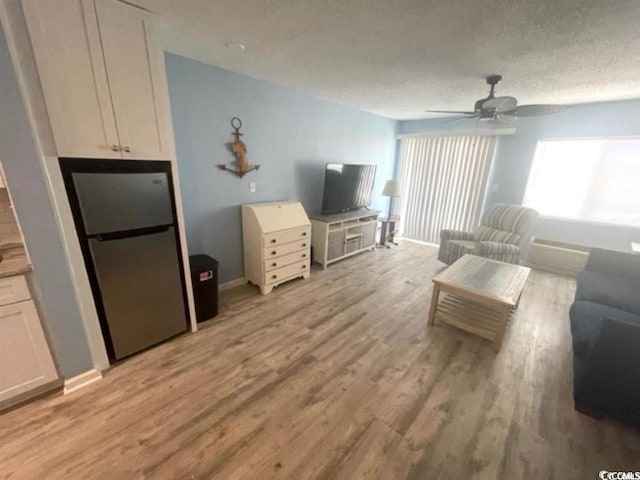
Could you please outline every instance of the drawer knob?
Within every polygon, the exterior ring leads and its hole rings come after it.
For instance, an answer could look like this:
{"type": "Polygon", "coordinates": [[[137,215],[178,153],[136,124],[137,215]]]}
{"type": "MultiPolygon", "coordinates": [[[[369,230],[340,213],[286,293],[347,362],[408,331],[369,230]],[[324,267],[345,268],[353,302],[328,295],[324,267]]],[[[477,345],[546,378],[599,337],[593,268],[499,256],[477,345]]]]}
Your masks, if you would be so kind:
{"type": "Polygon", "coordinates": [[[272,275],[271,279],[272,278],[273,279],[277,279],[277,275],[272,275]]]}
{"type": "Polygon", "coordinates": [[[308,244],[304,243],[303,242],[302,247],[306,247],[307,245],[308,244]]]}
{"type": "Polygon", "coordinates": [[[302,256],[302,258],[306,258],[306,253],[303,253],[302,256]]]}
{"type": "Polygon", "coordinates": [[[111,150],[115,152],[120,151],[120,147],[117,145],[112,145],[111,148],[111,150]]]}
{"type": "Polygon", "coordinates": [[[277,252],[276,251],[272,251],[271,254],[272,255],[276,255],[277,252]]]}
{"type": "Polygon", "coordinates": [[[269,242],[273,244],[276,243],[276,239],[273,239],[269,242]]]}
{"type": "Polygon", "coordinates": [[[302,265],[301,267],[302,269],[306,269],[306,265],[302,265]]]}
{"type": "Polygon", "coordinates": [[[272,267],[276,267],[277,266],[277,262],[276,264],[275,262],[271,264],[272,267]]]}
{"type": "Polygon", "coordinates": [[[302,235],[303,236],[307,236],[307,232],[303,232],[302,235]]]}

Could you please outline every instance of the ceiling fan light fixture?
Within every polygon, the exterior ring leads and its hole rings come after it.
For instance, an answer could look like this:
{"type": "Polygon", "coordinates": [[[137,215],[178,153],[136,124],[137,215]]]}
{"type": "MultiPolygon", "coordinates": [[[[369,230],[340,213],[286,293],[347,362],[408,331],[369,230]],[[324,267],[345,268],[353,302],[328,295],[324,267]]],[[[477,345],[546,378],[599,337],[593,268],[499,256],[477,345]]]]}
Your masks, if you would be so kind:
{"type": "Polygon", "coordinates": [[[237,42],[226,42],[225,41],[224,46],[229,49],[239,50],[240,52],[244,52],[245,50],[245,45],[241,43],[237,42]]]}
{"type": "Polygon", "coordinates": [[[498,113],[510,110],[515,109],[517,105],[517,99],[513,97],[509,96],[503,96],[499,97],[496,97],[485,100],[481,105],[482,110],[492,110],[498,113]]]}
{"type": "Polygon", "coordinates": [[[506,126],[515,124],[518,120],[517,117],[511,116],[505,116],[500,114],[491,118],[483,119],[483,121],[489,125],[494,126],[506,126]]]}

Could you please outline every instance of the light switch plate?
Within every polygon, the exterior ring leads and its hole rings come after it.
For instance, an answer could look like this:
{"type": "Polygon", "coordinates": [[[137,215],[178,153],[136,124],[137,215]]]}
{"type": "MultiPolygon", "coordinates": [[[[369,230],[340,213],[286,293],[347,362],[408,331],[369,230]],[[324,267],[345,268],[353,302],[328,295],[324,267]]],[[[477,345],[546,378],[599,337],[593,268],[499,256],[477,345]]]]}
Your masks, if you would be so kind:
{"type": "Polygon", "coordinates": [[[251,193],[255,193],[256,191],[256,182],[253,181],[249,183],[249,189],[251,193]]]}

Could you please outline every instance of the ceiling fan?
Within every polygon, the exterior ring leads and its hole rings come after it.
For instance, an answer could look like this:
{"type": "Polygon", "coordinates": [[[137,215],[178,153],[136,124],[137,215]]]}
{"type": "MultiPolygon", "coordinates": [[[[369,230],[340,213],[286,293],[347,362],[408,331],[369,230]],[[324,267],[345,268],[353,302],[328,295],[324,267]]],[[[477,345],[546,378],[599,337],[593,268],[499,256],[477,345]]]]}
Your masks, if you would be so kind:
{"type": "Polygon", "coordinates": [[[474,118],[482,120],[497,121],[503,121],[512,118],[531,116],[538,116],[562,113],[568,111],[570,107],[562,105],[544,104],[518,105],[516,97],[506,96],[495,96],[495,87],[502,79],[502,75],[495,75],[486,76],[486,82],[490,87],[489,95],[485,98],[480,99],[475,102],[473,111],[426,110],[426,112],[433,113],[441,113],[463,115],[448,122],[474,118]]]}

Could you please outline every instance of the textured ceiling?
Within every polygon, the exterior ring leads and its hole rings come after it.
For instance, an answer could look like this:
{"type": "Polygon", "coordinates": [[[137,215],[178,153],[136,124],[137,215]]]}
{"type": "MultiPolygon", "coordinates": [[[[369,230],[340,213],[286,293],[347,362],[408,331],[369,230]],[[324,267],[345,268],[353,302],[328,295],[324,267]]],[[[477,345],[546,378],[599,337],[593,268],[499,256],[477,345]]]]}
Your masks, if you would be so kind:
{"type": "Polygon", "coordinates": [[[295,88],[396,119],[426,118],[425,109],[471,109],[476,99],[486,96],[487,88],[482,77],[496,72],[505,76],[497,94],[516,96],[520,103],[579,103],[640,97],[640,0],[634,0],[295,0],[129,0],[164,17],[164,44],[168,50],[234,71],[295,88]],[[247,47],[244,52],[224,47],[227,42],[241,42],[247,47]]]}

